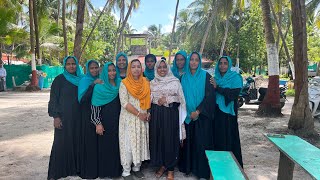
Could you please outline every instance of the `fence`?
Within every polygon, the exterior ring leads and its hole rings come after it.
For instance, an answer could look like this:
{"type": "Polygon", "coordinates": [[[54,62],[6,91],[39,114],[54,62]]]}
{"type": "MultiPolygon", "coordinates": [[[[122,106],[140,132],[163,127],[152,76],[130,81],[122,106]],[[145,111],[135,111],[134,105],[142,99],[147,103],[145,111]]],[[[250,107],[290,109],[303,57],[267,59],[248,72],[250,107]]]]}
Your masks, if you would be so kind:
{"type": "MultiPolygon", "coordinates": [[[[15,81],[16,85],[20,85],[24,83],[25,81],[29,81],[30,80],[29,76],[31,73],[31,66],[29,65],[4,65],[5,70],[6,68],[7,73],[6,82],[7,88],[12,88],[13,86],[12,79],[12,75],[15,79],[15,81]]],[[[61,66],[53,66],[44,65],[40,66],[37,66],[36,68],[37,70],[41,70],[47,74],[46,78],[44,78],[44,83],[43,87],[46,88],[50,87],[55,77],[62,73],[63,71],[63,67],[61,66]]]]}

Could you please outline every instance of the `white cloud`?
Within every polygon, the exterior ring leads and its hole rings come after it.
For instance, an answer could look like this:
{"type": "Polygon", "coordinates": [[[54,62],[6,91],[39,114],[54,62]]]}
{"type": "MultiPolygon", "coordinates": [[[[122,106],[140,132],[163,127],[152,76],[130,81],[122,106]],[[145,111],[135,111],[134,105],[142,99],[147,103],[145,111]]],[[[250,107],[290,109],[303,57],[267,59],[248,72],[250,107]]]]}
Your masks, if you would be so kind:
{"type": "Polygon", "coordinates": [[[162,33],[171,33],[172,31],[173,24],[174,20],[174,15],[170,14],[168,15],[169,23],[164,25],[161,30],[162,33]]]}
{"type": "Polygon", "coordinates": [[[172,24],[168,24],[163,26],[161,30],[162,33],[171,33],[172,31],[173,22],[172,24]]]}
{"type": "Polygon", "coordinates": [[[136,33],[139,34],[143,33],[148,30],[148,27],[147,26],[144,26],[140,27],[139,30],[138,28],[136,33]]]}

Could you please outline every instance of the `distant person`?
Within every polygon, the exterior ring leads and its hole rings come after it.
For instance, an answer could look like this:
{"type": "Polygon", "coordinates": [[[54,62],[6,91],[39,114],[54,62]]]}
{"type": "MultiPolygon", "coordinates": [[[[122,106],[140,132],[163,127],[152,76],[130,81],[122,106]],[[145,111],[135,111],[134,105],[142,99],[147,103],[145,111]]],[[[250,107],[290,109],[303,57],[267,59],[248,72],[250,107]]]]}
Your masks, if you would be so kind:
{"type": "Polygon", "coordinates": [[[3,65],[4,65],[3,61],[1,59],[0,61],[0,92],[3,91],[7,90],[6,89],[6,77],[7,75],[6,70],[3,65]]]}
{"type": "Polygon", "coordinates": [[[79,153],[80,143],[81,111],[80,104],[78,101],[78,89],[79,83],[83,75],[81,72],[77,58],[73,56],[68,56],[63,59],[64,72],[56,77],[53,82],[51,88],[48,109],[49,116],[53,117],[54,133],[54,138],[50,158],[48,170],[48,180],[61,178],[69,176],[73,176],[78,174],[80,170],[80,151],[79,153]]]}
{"type": "Polygon", "coordinates": [[[143,74],[149,81],[153,80],[155,76],[154,68],[156,61],[157,63],[156,56],[152,54],[149,54],[145,56],[145,69],[143,74]]]}
{"type": "Polygon", "coordinates": [[[171,69],[172,72],[175,77],[179,78],[185,73],[186,65],[187,55],[186,51],[181,50],[179,51],[175,54],[175,57],[173,61],[173,65],[171,69]]]}

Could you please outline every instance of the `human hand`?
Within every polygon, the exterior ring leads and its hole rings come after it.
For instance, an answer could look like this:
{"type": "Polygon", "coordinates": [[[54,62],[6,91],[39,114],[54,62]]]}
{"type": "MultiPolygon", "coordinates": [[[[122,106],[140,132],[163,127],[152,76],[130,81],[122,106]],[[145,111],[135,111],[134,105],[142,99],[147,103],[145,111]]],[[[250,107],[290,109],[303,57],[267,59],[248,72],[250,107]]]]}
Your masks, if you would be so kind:
{"type": "Polygon", "coordinates": [[[213,88],[217,88],[217,85],[215,80],[212,76],[210,79],[210,84],[211,84],[215,87],[213,88]]]}
{"type": "Polygon", "coordinates": [[[62,129],[62,122],[60,118],[58,117],[56,118],[54,118],[54,128],[61,129],[62,129]]]}
{"type": "Polygon", "coordinates": [[[103,135],[104,130],[105,132],[103,125],[101,124],[97,125],[96,126],[96,133],[99,135],[103,135]]]}
{"type": "Polygon", "coordinates": [[[166,103],[166,97],[161,97],[158,101],[158,105],[162,106],[163,105],[166,103]]]}
{"type": "Polygon", "coordinates": [[[103,84],[103,81],[100,79],[96,79],[94,82],[94,84],[103,84]]]}
{"type": "Polygon", "coordinates": [[[138,118],[142,121],[147,121],[147,113],[139,113],[138,118]]]}

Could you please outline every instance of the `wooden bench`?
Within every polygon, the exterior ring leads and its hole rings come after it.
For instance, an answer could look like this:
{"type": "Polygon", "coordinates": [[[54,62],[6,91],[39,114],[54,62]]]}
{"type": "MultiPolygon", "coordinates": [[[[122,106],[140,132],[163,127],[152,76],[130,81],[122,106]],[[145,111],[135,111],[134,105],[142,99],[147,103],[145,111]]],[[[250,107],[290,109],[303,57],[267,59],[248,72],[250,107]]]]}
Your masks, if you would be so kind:
{"type": "Polygon", "coordinates": [[[299,165],[314,179],[320,179],[320,149],[314,146],[302,139],[296,136],[292,135],[270,134],[265,134],[265,137],[270,141],[277,147],[280,152],[280,157],[278,171],[278,180],[292,180],[293,176],[293,171],[295,163],[299,165]]]}
{"type": "Polygon", "coordinates": [[[232,152],[224,151],[210,151],[208,150],[205,152],[208,159],[211,172],[211,179],[218,180],[247,180],[248,178],[234,156],[232,152]]]}

